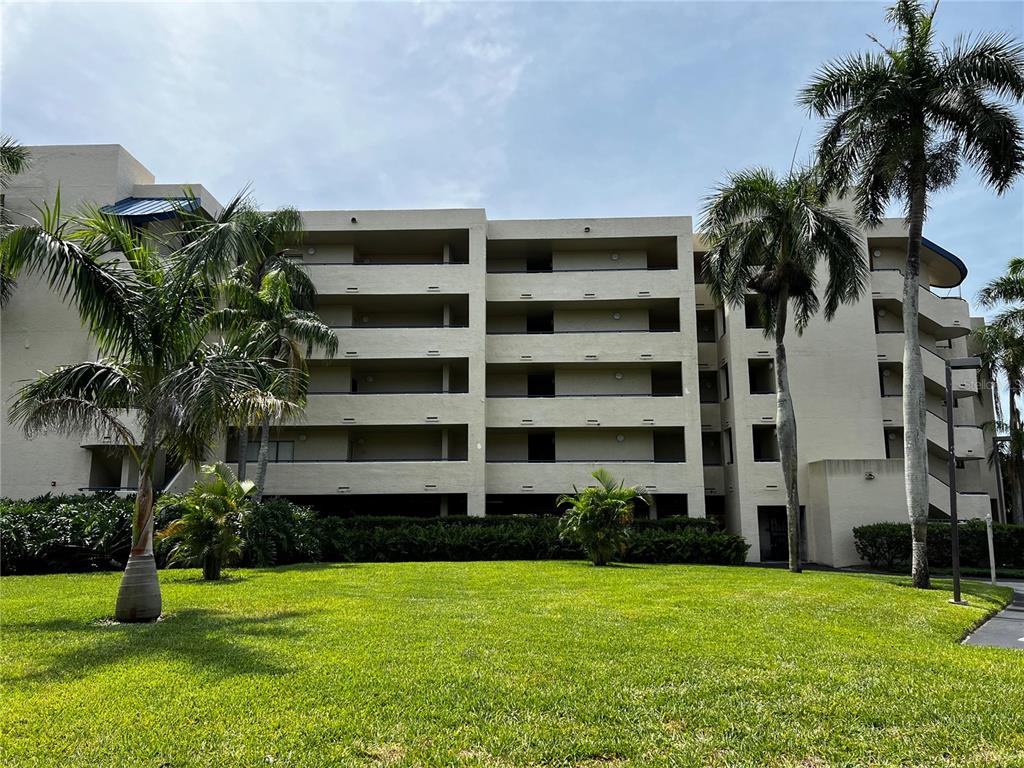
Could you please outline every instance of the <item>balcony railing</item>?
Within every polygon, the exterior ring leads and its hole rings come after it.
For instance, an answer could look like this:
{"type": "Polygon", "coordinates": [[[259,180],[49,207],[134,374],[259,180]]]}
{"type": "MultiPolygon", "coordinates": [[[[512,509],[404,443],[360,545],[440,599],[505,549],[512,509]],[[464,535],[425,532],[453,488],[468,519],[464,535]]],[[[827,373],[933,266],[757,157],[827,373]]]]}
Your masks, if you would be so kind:
{"type": "Polygon", "coordinates": [[[523,336],[532,335],[559,335],[582,334],[617,334],[632,333],[639,334],[662,333],[680,333],[680,329],[571,329],[567,330],[535,331],[486,331],[487,335],[523,336]]]}

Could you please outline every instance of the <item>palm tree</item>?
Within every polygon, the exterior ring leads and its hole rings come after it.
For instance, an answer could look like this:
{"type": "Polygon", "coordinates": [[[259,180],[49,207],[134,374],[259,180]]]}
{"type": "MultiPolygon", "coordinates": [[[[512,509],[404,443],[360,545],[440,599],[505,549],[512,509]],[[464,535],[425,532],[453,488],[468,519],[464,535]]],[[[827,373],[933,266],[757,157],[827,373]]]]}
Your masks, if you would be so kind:
{"type": "Polygon", "coordinates": [[[1024,46],[1004,33],[959,38],[952,46],[934,46],[934,19],[938,3],[927,11],[919,0],[899,0],[886,15],[899,37],[890,47],[878,43],[880,51],[855,54],[824,65],[797,98],[812,114],[828,120],[817,147],[826,183],[844,194],[852,187],[856,211],[865,223],[879,225],[891,201],[903,202],[909,231],[903,295],[904,361],[903,396],[907,507],[913,534],[912,580],[915,587],[927,588],[930,583],[927,560],[928,479],[924,387],[918,327],[919,270],[923,228],[930,193],[953,183],[964,160],[1000,195],[1008,189],[1024,167],[1024,142],[1020,122],[1008,103],[1024,100],[1024,46]]]}
{"type": "MultiPolygon", "coordinates": [[[[1019,449],[1024,432],[1018,403],[1024,384],[1024,336],[1011,325],[997,321],[974,331],[974,336],[980,344],[984,375],[990,381],[997,384],[1005,377],[1008,390],[1009,423],[1005,425],[1002,420],[1002,405],[997,391],[993,393],[997,429],[1008,429],[1010,449],[1006,456],[1006,474],[1011,493],[1011,520],[1016,523],[1024,523],[1024,469],[1019,456],[1019,449]]],[[[994,460],[999,461],[1001,456],[995,455],[994,460]]]]}
{"type": "Polygon", "coordinates": [[[72,299],[99,350],[97,360],[62,366],[21,387],[11,410],[11,421],[21,424],[28,436],[47,431],[73,435],[92,429],[117,436],[140,469],[133,519],[133,545],[117,598],[116,616],[121,622],[157,619],[162,607],[153,553],[154,467],[160,453],[195,465],[205,459],[214,439],[227,423],[292,412],[295,405],[271,392],[299,386],[290,382],[304,374],[272,363],[260,347],[207,339],[222,280],[249,245],[239,221],[247,203],[238,196],[214,219],[180,210],[180,231],[163,237],[94,209],[62,222],[58,195],[54,209],[43,208],[41,221],[17,227],[0,244],[3,262],[41,276],[53,290],[72,299]],[[134,416],[135,430],[127,416],[134,416]]]}
{"type": "MultiPolygon", "coordinates": [[[[307,272],[289,256],[288,247],[301,243],[302,231],[301,214],[293,207],[283,207],[274,211],[264,212],[252,209],[245,212],[242,223],[248,229],[250,247],[240,257],[231,279],[243,289],[247,287],[250,295],[259,291],[265,277],[274,270],[285,275],[290,288],[291,302],[297,309],[312,310],[316,300],[316,289],[307,272]]],[[[250,425],[240,424],[238,430],[238,479],[246,479],[248,445],[250,425]]],[[[269,422],[261,430],[261,454],[266,456],[269,446],[269,422]]],[[[262,497],[262,483],[257,493],[262,497]]]]}
{"type": "Polygon", "coordinates": [[[1016,257],[1009,260],[1006,274],[993,279],[982,288],[978,295],[978,303],[985,308],[993,308],[1002,305],[1001,310],[995,319],[995,323],[1010,328],[1015,328],[1019,333],[1024,333],[1024,257],[1016,257]]]}
{"type": "MultiPolygon", "coordinates": [[[[31,162],[31,157],[28,149],[22,146],[14,138],[4,135],[0,135],[0,237],[6,232],[9,225],[6,207],[6,190],[11,178],[27,170],[31,162]]],[[[15,275],[8,270],[7,265],[0,263],[0,307],[5,306],[9,300],[15,288],[15,275]]]]}
{"type": "Polygon", "coordinates": [[[774,337],[777,404],[776,429],[787,499],[789,566],[792,572],[801,571],[797,446],[797,426],[789,383],[785,339],[791,302],[796,332],[801,333],[821,305],[816,291],[816,272],[820,262],[828,268],[824,314],[829,321],[842,304],[855,302],[863,291],[867,276],[866,251],[863,239],[844,214],[825,205],[816,169],[799,169],[780,179],[768,169],[755,169],[734,174],[706,201],[701,228],[709,246],[705,261],[705,274],[712,296],[721,304],[741,305],[751,290],[762,296],[761,311],[765,337],[774,337]]]}
{"type": "Polygon", "coordinates": [[[187,493],[180,496],[164,495],[157,504],[158,510],[176,512],[181,515],[157,534],[157,539],[172,544],[168,562],[202,566],[204,580],[213,581],[221,579],[221,565],[230,564],[241,553],[242,541],[239,531],[243,518],[252,508],[252,495],[256,485],[251,481],[238,481],[227,465],[219,464],[202,466],[201,476],[187,493]]]}
{"type": "MultiPolygon", "coordinates": [[[[304,376],[281,378],[282,388],[277,394],[291,402],[304,405],[308,386],[306,357],[314,346],[320,346],[328,357],[335,355],[338,343],[337,336],[315,312],[295,308],[292,303],[294,286],[290,275],[281,269],[275,269],[265,274],[257,291],[253,291],[245,281],[228,281],[224,287],[229,306],[217,313],[216,325],[260,345],[277,365],[287,370],[301,370],[304,376]]],[[[269,457],[270,416],[266,414],[261,421],[261,437],[256,480],[256,501],[262,500],[269,457]]],[[[239,462],[245,464],[245,455],[239,454],[239,462]]],[[[239,451],[244,448],[240,440],[239,451]]]]}
{"type": "Polygon", "coordinates": [[[595,566],[606,566],[614,556],[623,553],[628,542],[629,527],[632,523],[635,502],[641,500],[648,504],[653,502],[643,486],[626,486],[624,481],[616,481],[606,469],[598,468],[592,474],[599,484],[579,490],[574,487],[573,494],[562,495],[555,501],[558,507],[567,507],[559,522],[560,536],[574,542],[583,548],[595,566]]]}

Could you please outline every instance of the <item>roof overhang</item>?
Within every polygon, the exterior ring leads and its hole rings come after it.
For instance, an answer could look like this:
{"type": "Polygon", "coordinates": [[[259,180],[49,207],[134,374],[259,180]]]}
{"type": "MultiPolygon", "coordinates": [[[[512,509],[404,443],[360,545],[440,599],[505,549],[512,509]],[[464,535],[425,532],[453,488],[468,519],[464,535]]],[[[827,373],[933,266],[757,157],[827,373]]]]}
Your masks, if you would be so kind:
{"type": "Polygon", "coordinates": [[[938,258],[931,261],[931,286],[942,288],[950,288],[958,286],[966,279],[968,272],[966,264],[957,256],[929,239],[922,237],[922,246],[938,258]]]}

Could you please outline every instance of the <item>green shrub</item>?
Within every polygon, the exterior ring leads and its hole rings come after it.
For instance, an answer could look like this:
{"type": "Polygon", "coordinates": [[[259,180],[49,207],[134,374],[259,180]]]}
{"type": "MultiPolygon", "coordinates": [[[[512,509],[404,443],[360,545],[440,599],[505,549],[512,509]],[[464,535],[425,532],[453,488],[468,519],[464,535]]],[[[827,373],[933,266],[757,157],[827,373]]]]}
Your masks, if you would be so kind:
{"type": "MultiPolygon", "coordinates": [[[[854,528],[853,532],[858,555],[872,567],[890,569],[901,568],[909,564],[911,555],[911,533],[909,523],[877,523],[854,528]]],[[[993,532],[997,568],[1014,569],[1024,568],[1024,526],[1001,524],[994,524],[993,532]]],[[[961,524],[959,530],[961,564],[966,567],[989,568],[986,522],[975,519],[961,524]]],[[[932,567],[947,568],[951,566],[951,526],[947,523],[928,523],[928,562],[932,567]]]]}
{"type": "Polygon", "coordinates": [[[31,574],[121,569],[126,562],[131,545],[131,517],[134,499],[118,497],[112,494],[52,496],[48,494],[29,500],[0,499],[0,572],[7,574],[31,574]]]}
{"type": "MultiPolygon", "coordinates": [[[[283,499],[268,499],[243,516],[240,533],[243,540],[242,565],[261,567],[319,560],[355,562],[578,559],[584,556],[583,549],[559,536],[559,519],[554,516],[508,516],[425,518],[391,516],[342,518],[318,516],[314,510],[283,499]]],[[[124,568],[130,546],[130,523],[133,500],[109,495],[46,497],[25,501],[0,500],[0,562],[4,573],[50,573],[124,568]]],[[[733,564],[743,562],[747,546],[741,537],[725,533],[711,520],[680,517],[655,520],[634,519],[629,547],[621,558],[626,561],[649,563],[676,563],[687,562],[733,564]]],[[[177,514],[168,506],[157,514],[157,529],[166,527],[177,514]]],[[[158,547],[158,561],[162,566],[167,547],[158,547]]]]}
{"type": "Polygon", "coordinates": [[[264,567],[320,560],[321,556],[319,521],[315,511],[282,498],[267,499],[256,506],[243,518],[241,532],[244,543],[242,564],[250,566],[264,567]]]}

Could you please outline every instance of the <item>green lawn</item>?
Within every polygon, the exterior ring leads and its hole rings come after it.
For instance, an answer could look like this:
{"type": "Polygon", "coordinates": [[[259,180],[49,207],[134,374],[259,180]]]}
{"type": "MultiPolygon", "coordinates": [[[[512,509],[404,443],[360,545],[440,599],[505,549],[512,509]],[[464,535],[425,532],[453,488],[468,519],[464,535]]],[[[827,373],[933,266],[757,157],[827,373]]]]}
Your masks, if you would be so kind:
{"type": "Polygon", "coordinates": [[[916,592],[892,578],[740,568],[665,566],[594,568],[574,561],[337,565],[236,572],[228,583],[202,584],[194,571],[163,572],[165,620],[151,625],[121,626],[109,622],[118,575],[15,577],[0,580],[2,690],[0,694],[0,765],[9,766],[521,766],[639,766],[1024,765],[1024,654],[957,645],[965,630],[1003,602],[1006,592],[971,583],[969,609],[948,605],[946,592],[916,592]]]}

